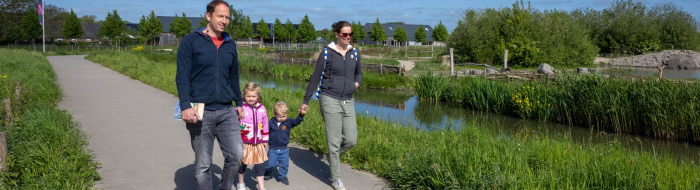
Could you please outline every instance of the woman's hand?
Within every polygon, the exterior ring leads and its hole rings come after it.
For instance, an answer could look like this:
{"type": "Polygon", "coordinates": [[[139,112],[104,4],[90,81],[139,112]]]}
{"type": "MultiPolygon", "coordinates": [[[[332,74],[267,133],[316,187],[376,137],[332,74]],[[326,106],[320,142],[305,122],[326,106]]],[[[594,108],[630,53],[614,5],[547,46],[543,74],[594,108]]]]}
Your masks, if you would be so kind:
{"type": "Polygon", "coordinates": [[[301,109],[300,107],[300,112],[305,114],[307,111],[308,105],[306,104],[302,104],[301,109]]]}
{"type": "Polygon", "coordinates": [[[359,88],[359,84],[360,83],[356,82],[355,83],[356,88],[359,88]]]}

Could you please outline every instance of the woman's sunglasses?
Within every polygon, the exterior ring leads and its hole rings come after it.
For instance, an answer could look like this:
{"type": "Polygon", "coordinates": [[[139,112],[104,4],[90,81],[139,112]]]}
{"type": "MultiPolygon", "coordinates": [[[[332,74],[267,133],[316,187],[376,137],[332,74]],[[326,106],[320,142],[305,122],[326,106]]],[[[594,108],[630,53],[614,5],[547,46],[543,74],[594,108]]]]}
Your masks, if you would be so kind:
{"type": "Polygon", "coordinates": [[[350,32],[352,33],[340,33],[343,37],[347,38],[348,37],[352,37],[354,33],[355,32],[350,32]]]}

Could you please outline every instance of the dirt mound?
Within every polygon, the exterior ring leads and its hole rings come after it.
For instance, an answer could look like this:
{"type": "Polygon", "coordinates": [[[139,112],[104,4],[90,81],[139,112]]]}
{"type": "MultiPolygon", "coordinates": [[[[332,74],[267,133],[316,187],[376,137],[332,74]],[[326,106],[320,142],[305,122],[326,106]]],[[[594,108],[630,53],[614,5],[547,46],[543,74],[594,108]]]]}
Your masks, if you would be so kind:
{"type": "Polygon", "coordinates": [[[645,67],[655,68],[663,64],[667,64],[666,69],[700,69],[700,53],[694,51],[688,50],[665,50],[660,52],[647,54],[628,57],[620,58],[610,59],[609,64],[617,66],[622,66],[645,67]]]}

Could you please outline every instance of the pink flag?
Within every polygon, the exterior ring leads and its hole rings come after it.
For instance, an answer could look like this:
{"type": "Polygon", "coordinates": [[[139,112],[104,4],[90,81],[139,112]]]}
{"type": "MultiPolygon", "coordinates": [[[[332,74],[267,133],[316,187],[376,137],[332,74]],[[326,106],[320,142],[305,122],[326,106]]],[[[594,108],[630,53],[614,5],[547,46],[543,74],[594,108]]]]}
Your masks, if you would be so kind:
{"type": "Polygon", "coordinates": [[[37,5],[38,3],[38,9],[39,21],[42,26],[43,24],[43,7],[42,0],[38,0],[37,5]]]}

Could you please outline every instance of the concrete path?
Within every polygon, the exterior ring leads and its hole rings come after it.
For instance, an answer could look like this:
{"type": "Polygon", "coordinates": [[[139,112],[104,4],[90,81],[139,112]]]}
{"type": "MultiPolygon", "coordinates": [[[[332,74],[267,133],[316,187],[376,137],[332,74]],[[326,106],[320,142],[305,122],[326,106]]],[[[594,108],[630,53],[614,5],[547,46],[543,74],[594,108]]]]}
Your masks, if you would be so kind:
{"type": "Polygon", "coordinates": [[[404,66],[405,69],[406,67],[406,71],[410,71],[411,69],[415,67],[415,63],[412,61],[410,61],[398,60],[399,64],[400,62],[399,66],[404,66]]]}
{"type": "MultiPolygon", "coordinates": [[[[96,159],[102,166],[97,170],[103,179],[95,183],[98,189],[174,189],[183,190],[196,189],[196,182],[194,176],[194,155],[189,140],[189,135],[182,121],[172,119],[177,98],[167,93],[120,74],[93,62],[84,59],[84,56],[55,56],[47,57],[55,71],[64,96],[59,104],[60,108],[68,111],[81,126],[89,138],[89,148],[96,154],[96,159]]],[[[266,181],[266,189],[331,189],[329,168],[326,159],[298,145],[292,145],[290,149],[290,185],[286,186],[273,179],[266,181]]],[[[386,185],[385,181],[372,174],[352,169],[347,165],[341,165],[343,180],[348,189],[383,189],[386,185]]],[[[214,157],[212,169],[214,187],[218,186],[224,161],[218,145],[214,149],[214,157]]],[[[253,174],[252,167],[249,167],[244,181],[249,189],[257,189],[253,174]]]]}

